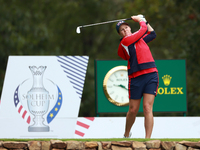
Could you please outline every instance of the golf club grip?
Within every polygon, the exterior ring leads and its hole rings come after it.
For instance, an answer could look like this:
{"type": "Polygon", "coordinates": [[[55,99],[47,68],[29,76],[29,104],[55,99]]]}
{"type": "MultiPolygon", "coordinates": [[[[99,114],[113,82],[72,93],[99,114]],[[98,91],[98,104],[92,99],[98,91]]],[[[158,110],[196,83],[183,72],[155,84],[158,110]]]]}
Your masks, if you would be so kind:
{"type": "Polygon", "coordinates": [[[128,18],[125,20],[132,20],[132,18],[128,18]]]}

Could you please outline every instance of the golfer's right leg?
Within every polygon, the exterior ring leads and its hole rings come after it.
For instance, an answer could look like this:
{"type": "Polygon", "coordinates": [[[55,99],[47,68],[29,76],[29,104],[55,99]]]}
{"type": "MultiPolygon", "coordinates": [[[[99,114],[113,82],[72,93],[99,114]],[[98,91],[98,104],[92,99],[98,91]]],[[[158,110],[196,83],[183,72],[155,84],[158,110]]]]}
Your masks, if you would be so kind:
{"type": "Polygon", "coordinates": [[[129,102],[129,111],[127,112],[126,119],[126,123],[124,136],[127,137],[129,137],[129,134],[132,126],[135,121],[135,119],[139,109],[141,99],[130,99],[129,102]]]}

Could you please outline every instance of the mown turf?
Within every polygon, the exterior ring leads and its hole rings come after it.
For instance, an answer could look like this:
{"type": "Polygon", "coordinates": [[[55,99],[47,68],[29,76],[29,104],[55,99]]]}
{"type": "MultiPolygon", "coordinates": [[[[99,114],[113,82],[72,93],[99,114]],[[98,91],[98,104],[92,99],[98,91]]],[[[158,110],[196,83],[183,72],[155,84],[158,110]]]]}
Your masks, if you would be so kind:
{"type": "MultiPolygon", "coordinates": [[[[163,139],[151,139],[135,138],[107,138],[105,139],[53,139],[54,140],[69,141],[73,140],[74,141],[81,141],[85,142],[92,141],[98,141],[96,142],[101,141],[135,141],[144,142],[152,140],[168,141],[174,141],[178,142],[183,141],[198,142],[200,141],[200,139],[193,138],[185,139],[167,139],[169,138],[163,139]]],[[[51,139],[0,139],[0,141],[22,141],[20,142],[25,141],[23,142],[30,141],[48,141],[53,140],[51,139]]]]}

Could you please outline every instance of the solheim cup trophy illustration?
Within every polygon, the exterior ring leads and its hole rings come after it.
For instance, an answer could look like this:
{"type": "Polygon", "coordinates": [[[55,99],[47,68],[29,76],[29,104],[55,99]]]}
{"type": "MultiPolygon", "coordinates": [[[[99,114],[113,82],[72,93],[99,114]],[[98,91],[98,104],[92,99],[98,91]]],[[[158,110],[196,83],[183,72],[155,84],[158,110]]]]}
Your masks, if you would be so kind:
{"type": "Polygon", "coordinates": [[[27,96],[27,100],[28,108],[31,114],[34,115],[34,119],[33,120],[34,124],[28,127],[28,131],[31,132],[49,132],[49,126],[48,126],[43,123],[44,121],[43,115],[47,113],[49,106],[49,92],[44,88],[43,83],[43,75],[46,68],[46,66],[41,66],[37,68],[36,66],[29,66],[30,71],[31,70],[33,77],[33,85],[29,92],[28,90],[27,96]]]}

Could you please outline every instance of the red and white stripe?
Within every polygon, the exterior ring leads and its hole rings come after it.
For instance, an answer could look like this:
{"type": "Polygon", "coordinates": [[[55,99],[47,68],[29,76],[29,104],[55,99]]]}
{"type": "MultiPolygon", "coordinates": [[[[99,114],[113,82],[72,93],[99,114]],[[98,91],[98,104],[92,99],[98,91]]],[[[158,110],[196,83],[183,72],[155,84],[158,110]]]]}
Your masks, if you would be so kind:
{"type": "Polygon", "coordinates": [[[30,124],[31,118],[29,114],[24,108],[21,104],[20,101],[17,106],[17,108],[18,112],[23,119],[29,124],[30,124]]]}
{"type": "Polygon", "coordinates": [[[75,132],[75,136],[78,137],[84,137],[84,136],[87,132],[88,128],[89,129],[95,118],[93,117],[85,117],[83,118],[78,118],[76,125],[75,132]]]}

